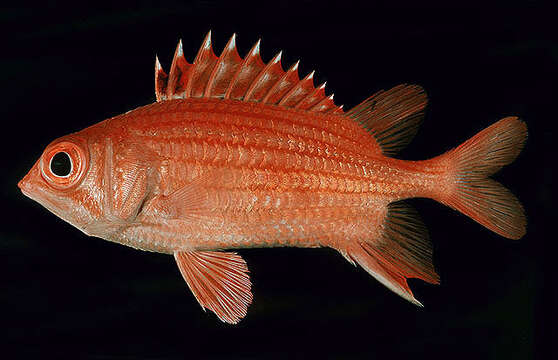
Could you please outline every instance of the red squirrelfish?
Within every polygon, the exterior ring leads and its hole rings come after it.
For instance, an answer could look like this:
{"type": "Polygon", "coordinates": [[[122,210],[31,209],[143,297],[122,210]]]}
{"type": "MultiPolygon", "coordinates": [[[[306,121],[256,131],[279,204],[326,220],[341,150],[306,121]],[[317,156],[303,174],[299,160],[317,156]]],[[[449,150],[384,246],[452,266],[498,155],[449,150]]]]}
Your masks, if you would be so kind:
{"type": "Polygon", "coordinates": [[[184,279],[202,307],[212,310],[223,322],[236,323],[244,317],[252,300],[251,285],[245,260],[231,249],[262,247],[331,247],[353,264],[357,264],[395,293],[418,306],[406,279],[415,277],[434,284],[440,281],[432,263],[432,249],[425,226],[404,199],[418,197],[434,199],[466,215],[491,230],[509,239],[519,239],[525,234],[526,221],[521,204],[505,187],[488,177],[518,156],[528,135],[525,123],[516,117],[503,118],[454,149],[426,161],[404,161],[393,157],[415,134],[427,104],[427,95],[419,85],[400,85],[386,91],[380,91],[347,112],[325,93],[325,84],[314,87],[313,72],[299,80],[296,63],[285,71],[280,64],[281,52],[266,64],[260,58],[260,42],[256,43],[244,59],[239,56],[233,35],[218,58],[213,52],[209,33],[191,65],[186,61],[179,41],[168,76],[156,58],[155,71],[155,102],[101,122],[52,142],[19,184],[23,193],[86,234],[142,250],[173,254],[184,279]]]}

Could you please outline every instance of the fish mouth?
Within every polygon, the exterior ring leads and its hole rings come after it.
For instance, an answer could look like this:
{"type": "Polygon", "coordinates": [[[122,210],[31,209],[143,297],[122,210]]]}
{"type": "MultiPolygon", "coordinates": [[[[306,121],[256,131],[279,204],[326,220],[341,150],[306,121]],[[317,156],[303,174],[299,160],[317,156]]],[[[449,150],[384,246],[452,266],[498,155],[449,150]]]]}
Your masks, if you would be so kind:
{"type": "Polygon", "coordinates": [[[17,185],[23,194],[24,195],[27,197],[32,199],[35,200],[32,195],[32,192],[28,183],[25,178],[21,180],[20,180],[17,185]]]}
{"type": "Polygon", "coordinates": [[[58,217],[69,223],[79,229],[80,229],[83,222],[78,220],[75,216],[75,208],[70,201],[68,201],[57,195],[50,190],[44,185],[34,180],[33,168],[24,178],[16,184],[24,195],[42,206],[58,217]]]}
{"type": "Polygon", "coordinates": [[[31,199],[33,199],[30,193],[28,193],[25,189],[21,189],[22,194],[27,197],[31,199]]]}
{"type": "Polygon", "coordinates": [[[34,175],[37,171],[36,169],[36,165],[31,168],[31,169],[17,184],[17,185],[24,195],[28,197],[34,199],[31,194],[34,192],[35,188],[32,179],[34,175]]]}
{"type": "Polygon", "coordinates": [[[37,197],[37,188],[31,184],[30,184],[25,178],[18,182],[18,186],[20,189],[23,195],[43,205],[44,206],[42,201],[37,197]]]}
{"type": "Polygon", "coordinates": [[[62,210],[61,205],[53,201],[50,194],[46,191],[42,191],[41,187],[31,183],[28,179],[28,175],[18,182],[18,186],[23,194],[27,197],[35,201],[56,215],[63,218],[62,215],[62,210]],[[40,193],[43,196],[39,196],[40,193]]]}

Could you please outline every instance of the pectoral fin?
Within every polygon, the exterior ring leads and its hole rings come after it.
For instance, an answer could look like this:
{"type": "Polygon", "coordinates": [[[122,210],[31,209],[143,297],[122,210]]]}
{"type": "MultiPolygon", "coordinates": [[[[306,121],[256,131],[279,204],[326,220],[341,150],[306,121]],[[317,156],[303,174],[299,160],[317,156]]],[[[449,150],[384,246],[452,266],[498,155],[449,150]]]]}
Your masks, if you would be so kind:
{"type": "Polygon", "coordinates": [[[214,188],[228,181],[230,174],[222,170],[216,170],[197,177],[188,183],[166,195],[160,195],[154,198],[146,207],[146,212],[150,213],[154,213],[158,216],[170,219],[201,220],[214,215],[216,211],[230,206],[230,200],[228,192],[214,188]]]}
{"type": "Polygon", "coordinates": [[[246,262],[237,253],[231,252],[209,251],[187,251],[174,253],[179,269],[186,282],[201,306],[214,312],[220,320],[232,324],[236,324],[246,315],[248,307],[252,300],[251,285],[246,262]]]}

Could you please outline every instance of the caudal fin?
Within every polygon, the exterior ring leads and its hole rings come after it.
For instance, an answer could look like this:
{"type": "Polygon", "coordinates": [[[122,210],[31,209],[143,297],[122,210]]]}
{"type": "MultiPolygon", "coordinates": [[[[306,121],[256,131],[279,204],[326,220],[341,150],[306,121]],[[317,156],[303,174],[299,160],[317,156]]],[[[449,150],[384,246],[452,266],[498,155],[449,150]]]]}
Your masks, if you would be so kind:
{"type": "Polygon", "coordinates": [[[522,149],[527,136],[527,128],[525,123],[516,117],[508,117],[500,120],[477,134],[456,148],[441,156],[440,160],[447,164],[449,171],[448,187],[438,195],[436,199],[471,218],[491,230],[507,238],[518,239],[526,233],[526,220],[523,208],[518,200],[512,193],[499,183],[487,177],[496,172],[502,167],[514,161],[522,149]]]}

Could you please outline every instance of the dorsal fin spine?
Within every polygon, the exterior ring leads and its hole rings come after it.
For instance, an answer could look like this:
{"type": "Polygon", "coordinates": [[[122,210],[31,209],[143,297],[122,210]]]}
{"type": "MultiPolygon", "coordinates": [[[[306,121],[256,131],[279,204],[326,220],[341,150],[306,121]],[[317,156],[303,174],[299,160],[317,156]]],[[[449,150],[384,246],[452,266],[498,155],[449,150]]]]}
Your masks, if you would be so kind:
{"type": "Polygon", "coordinates": [[[224,64],[224,63],[228,58],[231,53],[236,52],[236,33],[233,34],[226,45],[216,63],[209,78],[204,94],[204,97],[208,98],[212,96],[212,92],[215,85],[215,81],[218,73],[221,68],[224,64]]]}
{"type": "Polygon", "coordinates": [[[298,102],[293,108],[307,109],[311,107],[316,104],[324,98],[325,98],[325,90],[324,90],[327,82],[324,82],[316,88],[298,102]],[[324,93],[323,94],[319,95],[320,92],[324,93]]]}
{"type": "Polygon", "coordinates": [[[310,108],[310,111],[323,112],[327,111],[329,109],[333,106],[334,106],[333,101],[334,95],[332,92],[332,94],[328,96],[321,100],[310,108]]]}
{"type": "Polygon", "coordinates": [[[169,74],[168,79],[167,85],[166,98],[182,98],[186,84],[188,73],[192,70],[192,65],[188,63],[185,59],[183,52],[182,41],[180,40],[177,46],[169,74]]]}
{"type": "Polygon", "coordinates": [[[278,90],[278,88],[282,83],[286,79],[293,74],[294,74],[297,79],[298,79],[298,74],[297,76],[300,60],[297,60],[283,75],[269,91],[264,97],[262,100],[263,103],[276,103],[274,102],[270,102],[270,99],[273,94],[278,90]]]}
{"type": "Polygon", "coordinates": [[[193,62],[193,68],[190,72],[188,78],[187,85],[185,91],[185,98],[187,98],[191,97],[192,84],[193,76],[194,75],[200,54],[205,46],[209,43],[209,46],[211,46],[211,31],[210,29],[204,40],[201,47],[198,51],[196,57],[193,62]]]}
{"type": "MultiPolygon", "coordinates": [[[[202,45],[199,50],[193,63],[193,67],[190,72],[187,83],[187,87],[185,93],[185,98],[192,97],[196,97],[192,90],[196,90],[197,81],[199,77],[205,69],[201,68],[202,65],[208,66],[207,58],[217,58],[213,52],[212,48],[211,39],[211,29],[206,36],[202,45]]],[[[204,89],[202,91],[202,95],[204,92],[206,83],[204,85],[204,89]]]]}
{"type": "MultiPolygon", "coordinates": [[[[235,86],[239,80],[240,74],[246,69],[247,69],[249,64],[255,60],[260,57],[260,47],[261,39],[258,40],[254,45],[246,57],[244,58],[232,79],[226,92],[224,98],[229,99],[235,86]]],[[[242,98],[244,95],[242,93],[242,98]]]]}
{"type": "Polygon", "coordinates": [[[279,105],[283,105],[294,96],[299,89],[302,89],[305,84],[309,81],[313,81],[313,77],[315,72],[313,69],[313,71],[309,73],[306,77],[299,81],[292,89],[288,91],[279,103],[279,105]]]}
{"type": "Polygon", "coordinates": [[[326,111],[329,113],[334,114],[342,113],[344,112],[343,109],[344,105],[340,105],[340,106],[332,108],[330,111],[326,111]]]}
{"type": "Polygon", "coordinates": [[[182,43],[181,38],[177,45],[169,73],[167,85],[167,90],[166,92],[167,98],[172,98],[175,93],[174,92],[176,86],[178,74],[177,73],[178,64],[178,59],[183,53],[182,47],[182,43]]]}
{"type": "Polygon", "coordinates": [[[255,90],[259,84],[263,81],[265,76],[271,71],[276,64],[279,63],[279,67],[280,71],[285,72],[282,70],[281,61],[282,51],[280,51],[266,66],[258,75],[251,85],[248,89],[244,98],[245,102],[246,101],[250,100],[255,90]]]}
{"type": "Polygon", "coordinates": [[[161,101],[166,100],[166,96],[165,91],[167,87],[168,82],[168,78],[167,74],[163,70],[157,55],[156,54],[155,69],[155,90],[157,102],[161,101]]]}

